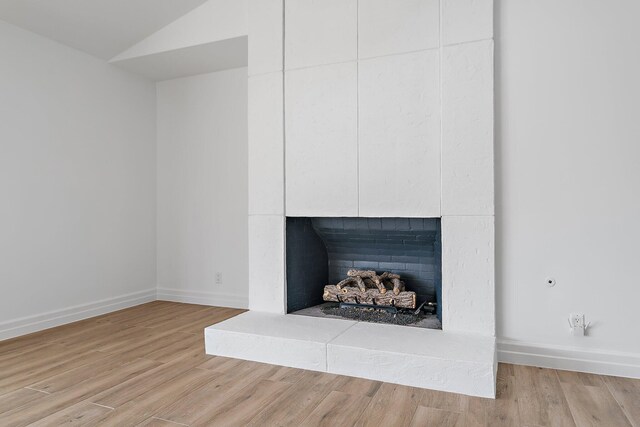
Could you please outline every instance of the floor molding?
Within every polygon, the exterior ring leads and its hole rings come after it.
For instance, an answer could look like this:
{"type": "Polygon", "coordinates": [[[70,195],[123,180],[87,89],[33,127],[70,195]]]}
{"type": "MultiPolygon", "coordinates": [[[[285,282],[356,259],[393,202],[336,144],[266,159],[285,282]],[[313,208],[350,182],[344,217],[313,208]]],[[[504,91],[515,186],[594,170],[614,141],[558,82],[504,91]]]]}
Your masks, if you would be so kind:
{"type": "Polygon", "coordinates": [[[580,349],[572,347],[552,346],[528,343],[524,342],[499,339],[497,343],[498,355],[498,361],[507,363],[590,373],[633,378],[640,378],[640,354],[580,349]]]}
{"type": "Polygon", "coordinates": [[[0,341],[58,326],[134,306],[156,300],[156,288],[147,290],[104,299],[89,303],[52,311],[32,316],[28,316],[7,321],[0,323],[0,341]]]}
{"type": "Polygon", "coordinates": [[[167,301],[223,307],[246,309],[248,308],[248,297],[210,292],[187,291],[175,289],[163,288],[157,288],[157,299],[167,301]]]}

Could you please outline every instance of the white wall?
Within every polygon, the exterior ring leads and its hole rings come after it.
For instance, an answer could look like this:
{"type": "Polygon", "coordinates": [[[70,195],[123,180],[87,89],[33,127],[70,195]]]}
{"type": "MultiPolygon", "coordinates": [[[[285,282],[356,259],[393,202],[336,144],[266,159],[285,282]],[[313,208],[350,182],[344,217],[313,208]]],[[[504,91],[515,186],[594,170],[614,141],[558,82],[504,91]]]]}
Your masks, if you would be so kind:
{"type": "Polygon", "coordinates": [[[246,308],[248,290],[247,157],[247,68],[240,68],[202,75],[160,82],[157,86],[157,119],[158,127],[157,168],[158,296],[162,299],[246,308]],[[216,272],[222,273],[222,283],[216,284],[216,272]]]}
{"type": "Polygon", "coordinates": [[[177,50],[243,36],[247,36],[247,0],[208,0],[208,1],[115,56],[111,61],[119,61],[177,50]]]}
{"type": "Polygon", "coordinates": [[[248,47],[247,32],[247,0],[208,0],[200,6],[125,50],[109,61],[120,67],[147,77],[155,81],[160,81],[215,72],[247,66],[248,47]]]}
{"type": "Polygon", "coordinates": [[[155,298],[155,92],[153,84],[108,65],[103,61],[0,21],[0,339],[155,298]]]}
{"type": "MultiPolygon", "coordinates": [[[[614,361],[635,366],[634,374],[640,376],[640,333],[636,320],[640,298],[638,263],[640,239],[640,121],[637,116],[640,96],[640,51],[637,45],[640,35],[637,19],[640,14],[640,3],[632,1],[566,0],[517,1],[503,0],[497,4],[496,48],[497,126],[497,295],[498,335],[508,344],[522,344],[511,348],[530,355],[502,354],[503,359],[541,364],[562,363],[535,356],[557,345],[558,355],[575,358],[568,347],[589,351],[578,358],[614,361]],[[587,337],[572,337],[568,331],[567,316],[573,312],[583,313],[592,324],[587,337]],[[549,275],[557,280],[555,288],[546,287],[545,280],[549,275]]],[[[573,360],[572,367],[577,368],[582,364],[573,360]]]]}

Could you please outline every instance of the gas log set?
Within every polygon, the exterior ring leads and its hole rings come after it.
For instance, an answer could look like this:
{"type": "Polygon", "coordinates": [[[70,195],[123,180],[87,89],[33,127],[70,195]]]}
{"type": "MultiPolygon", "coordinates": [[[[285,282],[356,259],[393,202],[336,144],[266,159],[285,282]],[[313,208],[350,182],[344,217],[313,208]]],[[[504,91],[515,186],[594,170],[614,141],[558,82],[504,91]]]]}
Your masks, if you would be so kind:
{"type": "Polygon", "coordinates": [[[323,300],[328,302],[351,303],[361,305],[382,306],[411,309],[416,309],[416,293],[414,292],[405,290],[405,284],[401,279],[400,275],[388,272],[384,272],[379,275],[374,271],[370,270],[360,270],[352,269],[347,272],[347,278],[334,285],[328,285],[324,287],[323,300]]]}

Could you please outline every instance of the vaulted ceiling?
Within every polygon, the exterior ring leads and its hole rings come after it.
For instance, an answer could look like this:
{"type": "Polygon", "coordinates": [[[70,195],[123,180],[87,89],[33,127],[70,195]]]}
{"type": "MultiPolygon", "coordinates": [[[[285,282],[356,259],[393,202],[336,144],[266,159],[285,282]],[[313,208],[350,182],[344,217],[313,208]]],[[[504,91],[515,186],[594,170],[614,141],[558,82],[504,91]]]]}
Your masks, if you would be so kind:
{"type": "Polygon", "coordinates": [[[90,54],[107,60],[197,7],[207,0],[0,0],[0,19],[90,54]]]}

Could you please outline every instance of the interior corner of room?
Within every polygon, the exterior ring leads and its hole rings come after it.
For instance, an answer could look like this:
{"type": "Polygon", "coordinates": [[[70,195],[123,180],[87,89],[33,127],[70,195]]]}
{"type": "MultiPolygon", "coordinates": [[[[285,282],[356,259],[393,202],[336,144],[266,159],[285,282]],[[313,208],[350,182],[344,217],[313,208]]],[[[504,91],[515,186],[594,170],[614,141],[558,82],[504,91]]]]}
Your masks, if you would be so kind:
{"type": "Polygon", "coordinates": [[[141,7],[138,14],[130,10],[130,28],[121,28],[121,10],[104,2],[87,5],[67,17],[57,4],[3,2],[0,9],[0,22],[2,61],[0,68],[1,119],[2,219],[1,260],[0,338],[4,339],[160,298],[175,301],[232,307],[247,307],[247,39],[245,2],[191,0],[183,2],[164,1],[155,9],[141,7]],[[98,17],[102,20],[95,32],[87,30],[82,22],[98,17]],[[52,16],[63,21],[54,29],[46,23],[52,16]]]}

